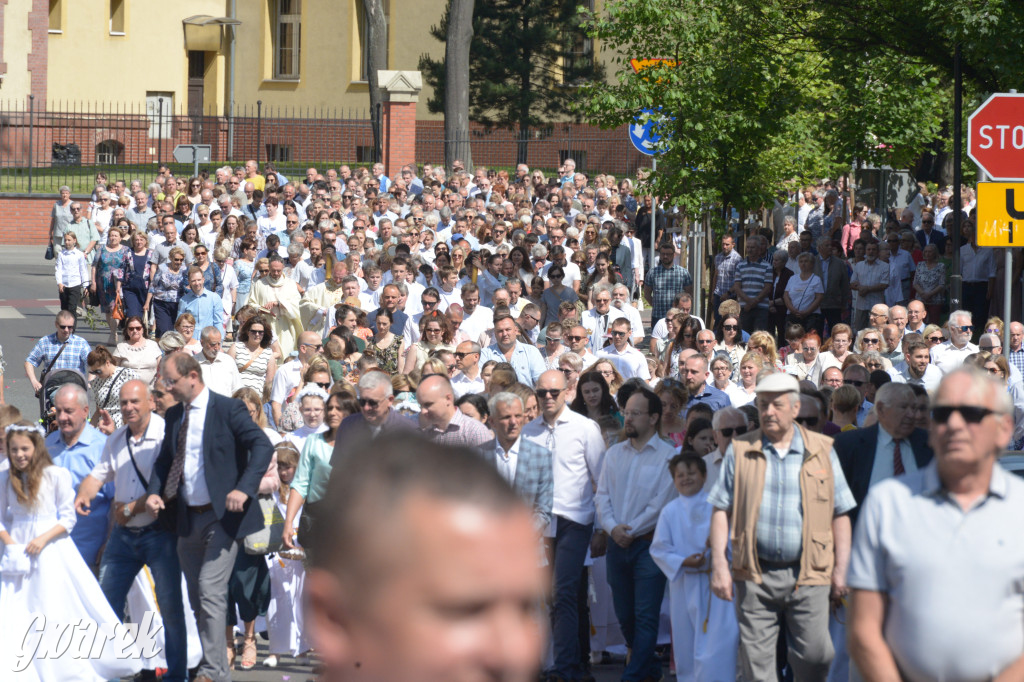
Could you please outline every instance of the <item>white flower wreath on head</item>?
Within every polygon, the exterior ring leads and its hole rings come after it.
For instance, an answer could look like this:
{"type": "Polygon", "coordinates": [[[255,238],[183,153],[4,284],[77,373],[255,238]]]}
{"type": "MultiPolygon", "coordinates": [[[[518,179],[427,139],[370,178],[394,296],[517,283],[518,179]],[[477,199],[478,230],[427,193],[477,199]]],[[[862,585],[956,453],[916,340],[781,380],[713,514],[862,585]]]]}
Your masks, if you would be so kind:
{"type": "Polygon", "coordinates": [[[296,396],[295,401],[301,403],[302,398],[309,396],[313,396],[321,398],[325,403],[328,401],[329,397],[328,393],[322,389],[319,385],[313,384],[307,384],[296,396]]]}
{"type": "Polygon", "coordinates": [[[46,432],[39,424],[20,424],[16,423],[7,426],[5,430],[5,435],[14,432],[34,432],[44,438],[46,437],[46,432]]]}

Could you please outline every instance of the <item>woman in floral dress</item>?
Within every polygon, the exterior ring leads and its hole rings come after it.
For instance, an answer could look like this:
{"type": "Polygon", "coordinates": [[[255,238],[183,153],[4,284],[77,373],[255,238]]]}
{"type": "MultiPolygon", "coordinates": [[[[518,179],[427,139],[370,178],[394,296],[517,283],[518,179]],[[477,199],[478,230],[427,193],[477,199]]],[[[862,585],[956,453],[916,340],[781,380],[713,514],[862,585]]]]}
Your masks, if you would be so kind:
{"type": "Polygon", "coordinates": [[[105,313],[110,335],[106,345],[113,346],[117,344],[117,332],[119,321],[114,320],[113,315],[115,303],[120,293],[124,272],[132,256],[131,250],[122,243],[123,234],[121,228],[111,226],[108,230],[106,246],[98,251],[93,267],[92,291],[97,294],[101,309],[105,313]]]}

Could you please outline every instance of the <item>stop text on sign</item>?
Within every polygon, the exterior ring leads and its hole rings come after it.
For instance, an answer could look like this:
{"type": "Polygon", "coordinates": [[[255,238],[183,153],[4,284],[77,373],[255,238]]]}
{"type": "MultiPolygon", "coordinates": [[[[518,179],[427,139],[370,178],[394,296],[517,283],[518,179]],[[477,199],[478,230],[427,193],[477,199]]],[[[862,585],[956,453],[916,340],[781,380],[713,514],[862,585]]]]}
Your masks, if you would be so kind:
{"type": "Polygon", "coordinates": [[[978,128],[978,135],[981,141],[978,145],[978,149],[990,149],[994,147],[998,149],[1007,149],[1009,144],[1015,149],[1024,149],[1024,125],[1013,126],[1002,124],[998,125],[983,125],[978,128]]]}

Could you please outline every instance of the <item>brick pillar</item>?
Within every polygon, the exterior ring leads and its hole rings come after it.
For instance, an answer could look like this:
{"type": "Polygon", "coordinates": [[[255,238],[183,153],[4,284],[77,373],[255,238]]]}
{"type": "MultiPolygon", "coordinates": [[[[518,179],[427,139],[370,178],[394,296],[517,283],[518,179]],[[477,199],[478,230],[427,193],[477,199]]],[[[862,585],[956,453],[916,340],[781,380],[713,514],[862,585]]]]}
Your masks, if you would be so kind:
{"type": "Polygon", "coordinates": [[[416,107],[422,86],[421,72],[415,71],[402,71],[380,70],[378,76],[383,102],[383,111],[382,115],[383,159],[386,174],[393,179],[398,176],[403,165],[415,162],[416,138],[416,107]]]}

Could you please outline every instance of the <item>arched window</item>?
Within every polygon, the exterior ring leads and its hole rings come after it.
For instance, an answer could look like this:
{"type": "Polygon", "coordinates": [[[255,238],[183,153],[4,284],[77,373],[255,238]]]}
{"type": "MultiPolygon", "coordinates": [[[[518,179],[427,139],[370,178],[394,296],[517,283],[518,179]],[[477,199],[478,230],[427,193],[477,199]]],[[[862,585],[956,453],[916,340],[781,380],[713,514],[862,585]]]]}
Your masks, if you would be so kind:
{"type": "Polygon", "coordinates": [[[115,165],[119,163],[124,147],[121,143],[115,140],[106,140],[96,145],[96,161],[97,165],[115,165]]]}

